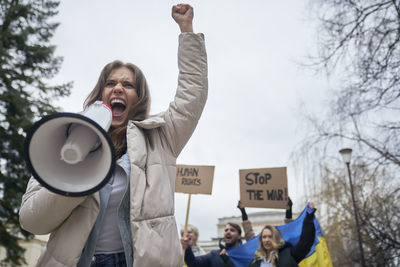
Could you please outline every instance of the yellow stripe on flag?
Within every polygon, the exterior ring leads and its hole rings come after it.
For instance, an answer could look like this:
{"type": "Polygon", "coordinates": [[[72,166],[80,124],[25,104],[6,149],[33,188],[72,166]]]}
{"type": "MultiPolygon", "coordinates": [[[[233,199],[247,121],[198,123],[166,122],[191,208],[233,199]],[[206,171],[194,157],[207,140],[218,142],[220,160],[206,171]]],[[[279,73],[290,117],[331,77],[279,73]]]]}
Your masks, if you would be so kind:
{"type": "Polygon", "coordinates": [[[299,263],[299,267],[333,267],[332,263],[325,239],[323,237],[319,236],[318,235],[319,242],[315,247],[315,252],[311,255],[308,257],[304,259],[299,263]]]}

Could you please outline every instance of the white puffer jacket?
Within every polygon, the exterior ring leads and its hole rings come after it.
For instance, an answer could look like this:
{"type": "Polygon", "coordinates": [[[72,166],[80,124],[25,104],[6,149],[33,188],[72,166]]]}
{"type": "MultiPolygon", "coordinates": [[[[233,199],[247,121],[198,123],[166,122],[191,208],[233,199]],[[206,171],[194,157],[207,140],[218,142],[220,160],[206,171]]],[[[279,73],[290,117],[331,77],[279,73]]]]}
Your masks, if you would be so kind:
{"type": "MultiPolygon", "coordinates": [[[[134,267],[183,266],[182,248],[180,244],[174,213],[174,192],[176,169],[176,159],[194,131],[203,109],[207,98],[208,81],[207,76],[207,59],[203,34],[183,33],[179,37],[178,62],[179,71],[178,86],[174,101],[170,105],[166,112],[151,117],[143,121],[129,121],[127,132],[128,153],[131,161],[130,186],[130,215],[134,252],[134,267]]],[[[22,228],[34,234],[51,234],[46,250],[41,256],[37,266],[55,267],[62,266],[76,266],[99,211],[99,194],[76,198],[66,197],[54,194],[41,186],[35,179],[31,178],[26,192],[23,197],[20,212],[20,221],[22,228]]]]}

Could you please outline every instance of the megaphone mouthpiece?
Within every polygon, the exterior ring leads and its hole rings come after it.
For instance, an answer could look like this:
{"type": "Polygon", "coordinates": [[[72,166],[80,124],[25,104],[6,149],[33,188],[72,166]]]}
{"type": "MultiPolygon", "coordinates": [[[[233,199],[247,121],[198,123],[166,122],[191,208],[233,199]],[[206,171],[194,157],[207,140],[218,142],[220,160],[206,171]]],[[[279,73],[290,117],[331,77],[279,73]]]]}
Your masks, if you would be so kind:
{"type": "Polygon", "coordinates": [[[69,135],[61,150],[61,159],[70,164],[75,164],[84,160],[89,153],[95,146],[98,141],[98,137],[93,130],[88,127],[81,125],[75,125],[75,124],[71,126],[69,135]]]}
{"type": "Polygon", "coordinates": [[[65,144],[62,149],[61,152],[61,160],[62,160],[69,164],[74,164],[78,163],[82,157],[79,153],[75,146],[73,146],[69,144],[65,144]]]}

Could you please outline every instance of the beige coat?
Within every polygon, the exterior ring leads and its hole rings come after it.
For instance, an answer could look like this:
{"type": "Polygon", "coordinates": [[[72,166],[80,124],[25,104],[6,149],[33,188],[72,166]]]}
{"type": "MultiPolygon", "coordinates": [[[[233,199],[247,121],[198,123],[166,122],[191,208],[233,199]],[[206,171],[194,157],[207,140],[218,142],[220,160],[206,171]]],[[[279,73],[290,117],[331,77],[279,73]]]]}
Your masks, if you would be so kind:
{"type": "MultiPolygon", "coordinates": [[[[183,266],[182,250],[179,239],[174,213],[174,190],[176,170],[176,159],[194,131],[206,101],[207,95],[207,61],[203,34],[184,33],[179,36],[178,64],[179,70],[178,87],[174,101],[170,105],[166,112],[157,115],[140,122],[129,121],[127,130],[128,152],[131,162],[130,185],[130,216],[134,250],[134,267],[183,266]]],[[[46,250],[39,259],[38,266],[54,267],[63,266],[76,266],[99,211],[99,193],[88,196],[72,198],[54,194],[42,187],[35,179],[31,178],[26,192],[23,197],[20,212],[20,222],[23,229],[35,234],[51,234],[46,250]]]]}

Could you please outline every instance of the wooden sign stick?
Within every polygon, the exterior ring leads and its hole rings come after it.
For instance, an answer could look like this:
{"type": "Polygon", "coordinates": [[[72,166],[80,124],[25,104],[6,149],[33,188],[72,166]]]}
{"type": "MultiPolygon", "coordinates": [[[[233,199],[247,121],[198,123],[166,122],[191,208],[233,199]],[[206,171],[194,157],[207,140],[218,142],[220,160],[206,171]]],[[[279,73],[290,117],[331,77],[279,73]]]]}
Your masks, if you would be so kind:
{"type": "Polygon", "coordinates": [[[188,199],[187,209],[185,223],[183,237],[185,238],[187,233],[188,223],[189,214],[190,206],[191,198],[191,194],[189,194],[188,199]]]}

